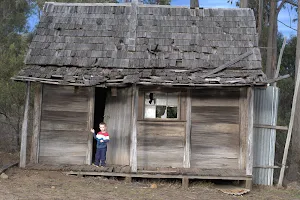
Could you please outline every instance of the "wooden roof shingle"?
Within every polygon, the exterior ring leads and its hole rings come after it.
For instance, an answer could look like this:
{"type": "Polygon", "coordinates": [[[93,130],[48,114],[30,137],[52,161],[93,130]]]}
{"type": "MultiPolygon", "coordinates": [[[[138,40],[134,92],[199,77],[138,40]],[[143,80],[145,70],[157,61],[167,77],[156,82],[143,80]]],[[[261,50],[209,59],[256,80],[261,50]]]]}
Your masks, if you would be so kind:
{"type": "Polygon", "coordinates": [[[44,11],[36,30],[25,60],[27,67],[19,72],[13,79],[24,81],[29,80],[56,84],[87,85],[101,85],[105,86],[130,83],[147,84],[203,85],[207,84],[244,85],[266,84],[266,77],[261,69],[261,57],[256,32],[254,15],[252,9],[191,9],[184,7],[145,5],[132,3],[122,4],[113,4],[105,3],[101,4],[61,3],[45,3],[44,11]]]}

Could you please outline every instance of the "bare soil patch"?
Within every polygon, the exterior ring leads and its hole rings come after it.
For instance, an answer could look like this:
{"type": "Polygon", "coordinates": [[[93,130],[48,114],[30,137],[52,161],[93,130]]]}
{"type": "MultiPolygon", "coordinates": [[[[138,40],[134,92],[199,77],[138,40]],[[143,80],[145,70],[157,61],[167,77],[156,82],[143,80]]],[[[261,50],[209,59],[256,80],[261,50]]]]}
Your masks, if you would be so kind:
{"type": "MultiPolygon", "coordinates": [[[[252,191],[242,196],[234,196],[223,193],[216,189],[214,184],[208,182],[198,181],[192,182],[188,189],[182,189],[180,181],[173,180],[169,181],[152,179],[148,180],[141,179],[137,180],[134,179],[131,183],[127,183],[123,180],[119,180],[113,177],[107,178],[96,176],[89,176],[83,177],[73,176],[69,176],[60,171],[26,170],[14,167],[9,169],[5,172],[9,178],[7,179],[0,179],[0,199],[14,200],[41,199],[57,200],[74,199],[78,200],[85,199],[101,199],[116,200],[123,199],[146,200],[151,199],[160,200],[170,199],[174,200],[205,199],[213,200],[248,199],[264,199],[277,200],[281,199],[290,200],[300,199],[300,192],[297,188],[282,189],[278,189],[274,187],[254,187],[252,191]],[[157,188],[150,188],[153,183],[157,184],[157,188]]],[[[10,158],[13,163],[18,156],[12,155],[4,156],[3,152],[0,156],[1,164],[7,163],[10,158]]]]}

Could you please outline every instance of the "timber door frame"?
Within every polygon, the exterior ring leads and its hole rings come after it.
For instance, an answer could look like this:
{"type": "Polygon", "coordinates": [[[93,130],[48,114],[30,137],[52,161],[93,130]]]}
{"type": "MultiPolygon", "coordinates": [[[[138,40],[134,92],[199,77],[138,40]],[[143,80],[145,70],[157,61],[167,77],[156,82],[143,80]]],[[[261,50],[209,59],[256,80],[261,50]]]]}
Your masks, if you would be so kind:
{"type": "MultiPolygon", "coordinates": [[[[89,95],[88,108],[87,125],[87,130],[89,131],[93,128],[94,120],[95,99],[95,87],[91,87],[87,90],[89,90],[89,95]]],[[[87,147],[86,160],[86,164],[90,165],[92,164],[93,146],[93,136],[90,132],[88,135],[87,142],[87,147]]]]}

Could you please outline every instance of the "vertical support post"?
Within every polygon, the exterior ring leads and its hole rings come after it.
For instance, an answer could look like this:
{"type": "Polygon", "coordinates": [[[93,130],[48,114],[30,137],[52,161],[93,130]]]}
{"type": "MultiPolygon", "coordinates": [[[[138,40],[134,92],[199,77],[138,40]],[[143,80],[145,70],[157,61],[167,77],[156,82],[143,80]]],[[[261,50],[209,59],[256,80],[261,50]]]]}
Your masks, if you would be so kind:
{"type": "Polygon", "coordinates": [[[190,141],[191,135],[191,96],[189,88],[187,92],[186,111],[186,124],[185,145],[184,151],[183,166],[185,168],[190,168],[190,158],[191,152],[190,145],[191,139],[190,141]]]}
{"type": "Polygon", "coordinates": [[[240,93],[239,104],[240,110],[239,108],[240,118],[240,147],[239,164],[239,168],[241,169],[245,169],[246,167],[246,161],[245,159],[248,155],[246,151],[247,147],[247,143],[248,125],[248,103],[247,92],[247,88],[240,88],[240,93]]]}
{"type": "Polygon", "coordinates": [[[126,178],[125,176],[125,182],[127,183],[131,183],[132,181],[132,177],[131,176],[127,176],[126,178]]]}
{"type": "Polygon", "coordinates": [[[187,177],[183,177],[182,180],[182,186],[185,190],[186,189],[189,187],[189,178],[187,177]]]}
{"type": "Polygon", "coordinates": [[[249,87],[247,90],[248,109],[248,125],[247,144],[247,155],[248,155],[246,159],[246,175],[252,175],[253,167],[253,98],[253,88],[249,87]]]}
{"type": "Polygon", "coordinates": [[[32,137],[31,154],[30,162],[35,164],[39,162],[39,147],[40,131],[41,125],[40,127],[41,122],[42,102],[43,86],[42,84],[38,84],[35,91],[34,102],[34,109],[33,118],[34,116],[33,123],[33,133],[32,137]]]}
{"type": "MultiPolygon", "coordinates": [[[[297,104],[300,104],[297,101],[299,91],[300,83],[300,70],[299,65],[300,61],[298,59],[297,61],[296,72],[297,72],[296,76],[296,80],[293,98],[291,114],[290,119],[287,136],[285,145],[283,157],[282,162],[279,179],[278,184],[277,186],[280,187],[282,186],[285,170],[289,147],[292,135],[292,132],[294,124],[296,110],[297,104]]],[[[298,34],[299,36],[299,32],[298,30],[298,34]]],[[[298,43],[297,41],[297,45],[298,47],[298,43]]],[[[300,11],[297,12],[300,13],[300,11]]],[[[297,53],[298,55],[298,50],[297,53]]]]}
{"type": "Polygon", "coordinates": [[[28,123],[28,113],[29,109],[30,91],[30,82],[27,82],[26,91],[26,97],[25,104],[24,117],[22,125],[21,141],[20,158],[20,162],[19,167],[24,168],[26,165],[26,155],[27,143],[27,139],[28,131],[27,133],[28,123]]]}
{"type": "Polygon", "coordinates": [[[138,107],[138,96],[139,96],[138,92],[138,88],[135,84],[133,87],[132,94],[132,128],[131,141],[130,156],[130,160],[131,172],[137,172],[137,125],[138,107]]]}
{"type": "Polygon", "coordinates": [[[87,135],[88,133],[87,140],[87,147],[86,160],[86,164],[89,164],[89,166],[92,162],[93,144],[93,136],[91,132],[90,131],[92,127],[93,129],[94,118],[94,114],[95,96],[95,87],[91,87],[89,88],[88,89],[89,96],[88,105],[88,111],[87,128],[87,135]]]}

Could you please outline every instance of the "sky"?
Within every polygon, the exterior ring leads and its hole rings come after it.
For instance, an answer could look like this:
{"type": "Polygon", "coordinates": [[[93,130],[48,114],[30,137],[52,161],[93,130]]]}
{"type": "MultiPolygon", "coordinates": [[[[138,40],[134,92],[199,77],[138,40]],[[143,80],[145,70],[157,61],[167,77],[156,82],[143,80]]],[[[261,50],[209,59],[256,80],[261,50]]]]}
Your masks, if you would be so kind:
{"type": "MultiPolygon", "coordinates": [[[[295,29],[297,29],[297,22],[293,22],[293,19],[297,18],[297,14],[295,10],[290,7],[292,6],[288,5],[279,13],[279,14],[278,31],[288,38],[293,35],[296,35],[297,33],[296,31],[286,26],[279,22],[282,22],[287,25],[295,29]]],[[[229,0],[208,0],[202,1],[204,0],[199,0],[200,7],[209,8],[236,8],[235,3],[237,1],[233,1],[234,3],[231,4],[226,2],[229,0]]],[[[190,2],[190,0],[171,0],[171,5],[178,6],[189,6],[190,2]]],[[[28,23],[29,25],[31,30],[34,30],[35,25],[38,23],[38,19],[37,15],[32,15],[29,19],[28,23]]]]}

